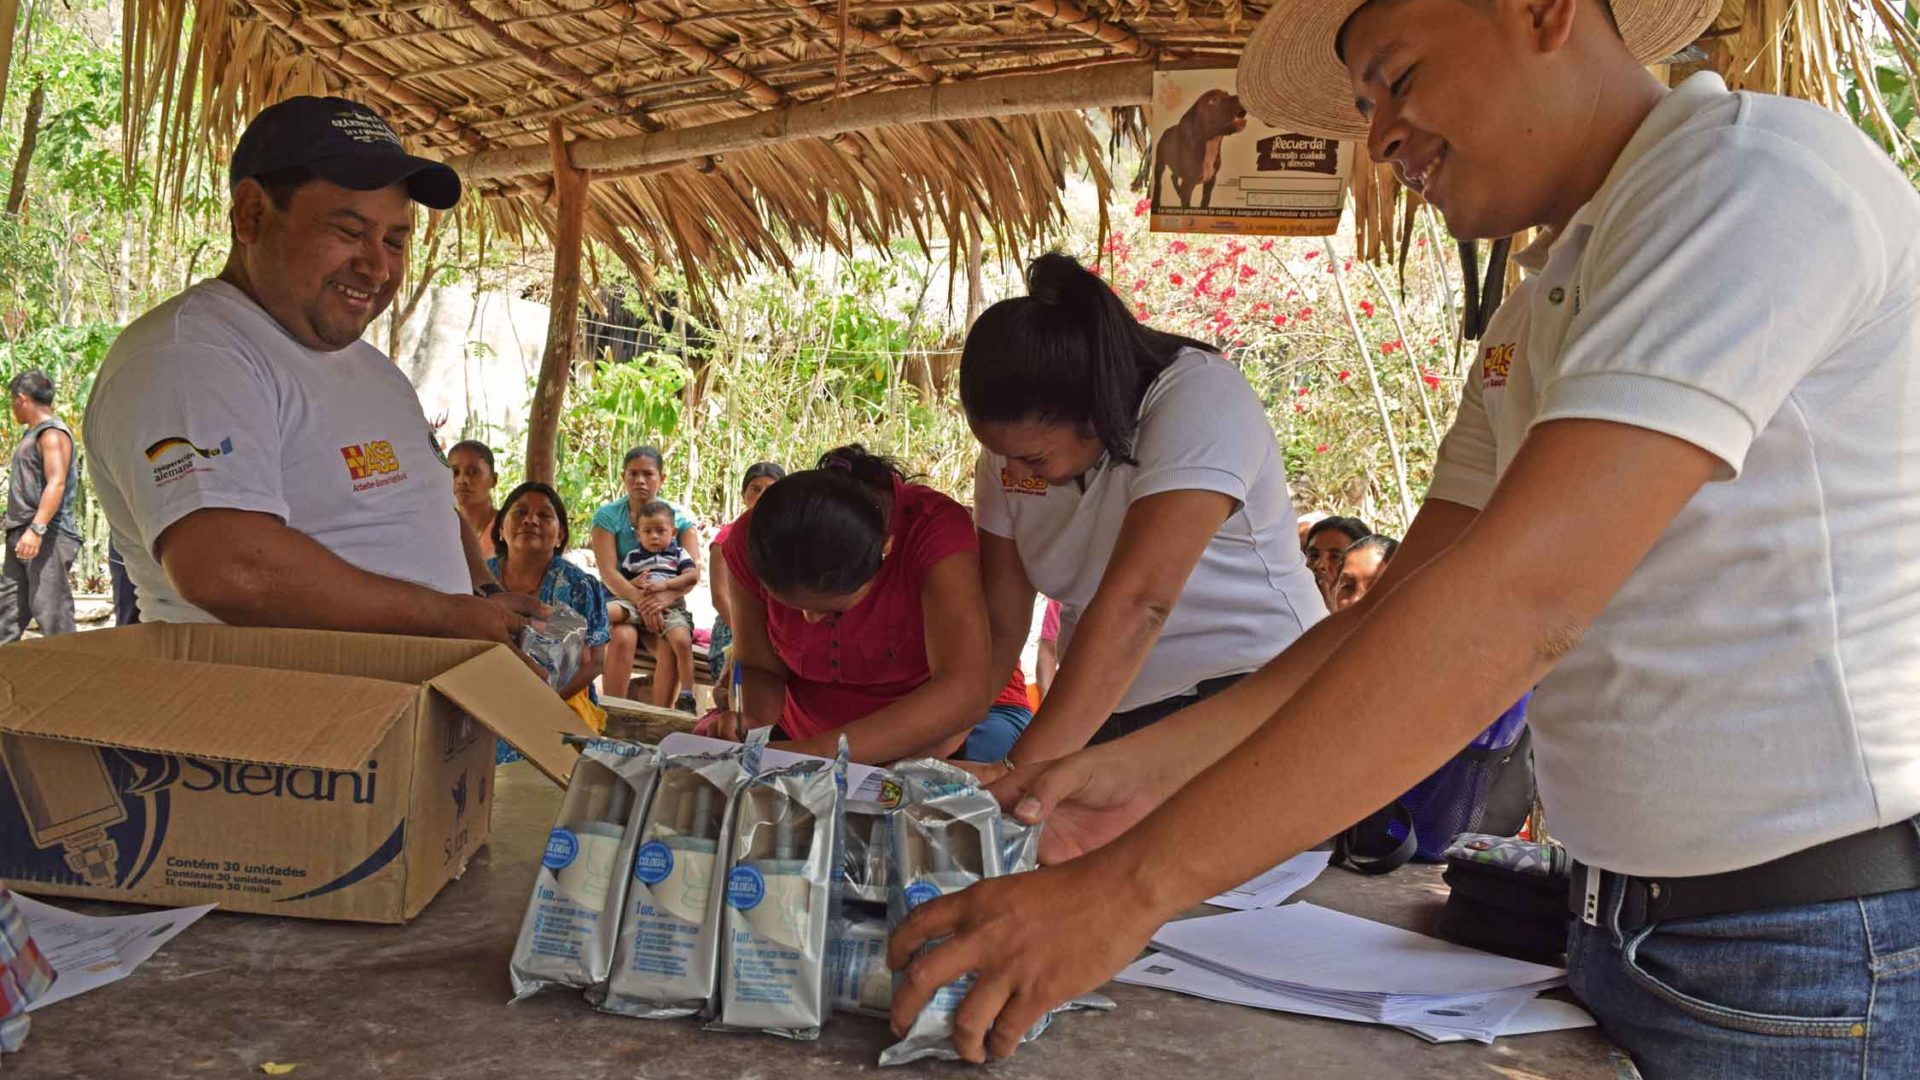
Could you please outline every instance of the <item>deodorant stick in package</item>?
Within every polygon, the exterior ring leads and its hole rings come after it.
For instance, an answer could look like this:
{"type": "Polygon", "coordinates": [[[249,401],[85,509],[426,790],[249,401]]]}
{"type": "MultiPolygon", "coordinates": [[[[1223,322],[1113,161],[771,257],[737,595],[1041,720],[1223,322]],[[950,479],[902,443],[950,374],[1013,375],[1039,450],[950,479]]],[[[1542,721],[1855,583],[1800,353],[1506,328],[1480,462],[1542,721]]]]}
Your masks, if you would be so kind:
{"type": "Polygon", "coordinates": [[[845,803],[845,818],[840,873],[846,898],[853,901],[884,905],[887,901],[891,867],[890,843],[888,839],[888,816],[899,803],[901,791],[897,780],[889,778],[882,783],[882,802],[876,802],[848,797],[845,803]]]}
{"type": "Polygon", "coordinates": [[[839,903],[834,881],[842,809],[843,765],[812,759],[760,772],[747,783],[734,805],[726,894],[719,1008],[712,1029],[756,1031],[797,1039],[816,1039],[831,1010],[826,987],[826,954],[839,903]]]}
{"type": "Polygon", "coordinates": [[[863,914],[847,918],[830,944],[827,956],[829,997],[834,1011],[886,1019],[892,999],[892,973],[887,964],[889,929],[885,917],[863,914]]]}
{"type": "Polygon", "coordinates": [[[654,798],[638,830],[628,894],[607,992],[599,1007],[610,1012],[655,1020],[707,1013],[714,993],[721,931],[720,906],[724,890],[716,884],[724,870],[732,802],[750,775],[750,765],[739,748],[723,752],[662,756],[654,798]]]}
{"type": "MultiPolygon", "coordinates": [[[[1003,851],[999,828],[1000,810],[994,798],[977,787],[970,774],[944,762],[927,760],[904,763],[894,767],[904,791],[902,804],[890,819],[890,835],[894,857],[893,880],[888,911],[890,929],[897,926],[913,909],[937,897],[955,893],[984,878],[1001,876],[1003,851]]],[[[969,974],[939,990],[917,1016],[907,1035],[880,1055],[881,1066],[904,1064],[930,1057],[958,1059],[950,1044],[953,1014],[974,982],[969,974]]]]}
{"type": "Polygon", "coordinates": [[[604,739],[578,740],[583,749],[551,832],[509,968],[516,1001],[551,986],[593,988],[608,980],[626,891],[626,868],[632,857],[635,836],[630,824],[644,814],[656,777],[657,753],[648,745],[604,739]]]}

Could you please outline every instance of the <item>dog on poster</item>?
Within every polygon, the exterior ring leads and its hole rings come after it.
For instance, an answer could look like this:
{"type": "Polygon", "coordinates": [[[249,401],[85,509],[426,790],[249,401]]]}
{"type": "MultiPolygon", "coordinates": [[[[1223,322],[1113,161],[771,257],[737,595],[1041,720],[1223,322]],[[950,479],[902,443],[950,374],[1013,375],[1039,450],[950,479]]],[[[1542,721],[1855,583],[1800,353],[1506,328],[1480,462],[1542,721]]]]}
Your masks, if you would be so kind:
{"type": "Polygon", "coordinates": [[[1221,169],[1221,144],[1225,138],[1245,131],[1248,113],[1236,95],[1220,89],[1212,89],[1201,94],[1180,120],[1160,133],[1154,152],[1153,193],[1155,206],[1168,205],[1162,193],[1162,177],[1169,174],[1182,209],[1192,208],[1194,188],[1201,188],[1200,208],[1210,207],[1212,194],[1221,169]]]}

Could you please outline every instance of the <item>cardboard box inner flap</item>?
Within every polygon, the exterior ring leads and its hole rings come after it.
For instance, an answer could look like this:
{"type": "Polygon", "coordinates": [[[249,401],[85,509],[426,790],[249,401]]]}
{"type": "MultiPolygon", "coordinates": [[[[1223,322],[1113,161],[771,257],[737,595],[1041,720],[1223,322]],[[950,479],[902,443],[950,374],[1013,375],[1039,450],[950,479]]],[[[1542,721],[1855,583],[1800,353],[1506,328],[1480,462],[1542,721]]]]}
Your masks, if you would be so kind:
{"type": "Polygon", "coordinates": [[[113,631],[23,642],[0,648],[0,731],[217,759],[350,771],[368,758],[397,719],[417,700],[424,682],[522,751],[545,775],[564,783],[578,755],[561,741],[562,734],[591,734],[585,724],[508,649],[484,642],[185,624],[150,624],[113,631]]]}

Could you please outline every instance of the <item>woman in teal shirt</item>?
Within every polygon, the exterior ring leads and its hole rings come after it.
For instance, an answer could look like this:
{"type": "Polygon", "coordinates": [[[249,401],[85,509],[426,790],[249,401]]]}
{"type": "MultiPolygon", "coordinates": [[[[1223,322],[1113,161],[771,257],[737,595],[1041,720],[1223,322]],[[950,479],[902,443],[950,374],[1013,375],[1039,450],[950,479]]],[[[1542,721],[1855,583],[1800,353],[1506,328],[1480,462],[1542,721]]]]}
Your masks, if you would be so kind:
{"type": "MultiPolygon", "coordinates": [[[[662,613],[686,595],[688,589],[643,593],[620,573],[621,561],[640,545],[633,518],[638,508],[658,499],[664,480],[663,456],[655,446],[639,446],[626,453],[621,474],[626,495],[597,509],[591,521],[591,545],[599,578],[612,597],[608,605],[612,631],[601,683],[606,694],[626,698],[641,627],[660,634],[662,613]]],[[[701,547],[699,529],[676,505],[674,523],[678,545],[698,564],[701,547]]]]}

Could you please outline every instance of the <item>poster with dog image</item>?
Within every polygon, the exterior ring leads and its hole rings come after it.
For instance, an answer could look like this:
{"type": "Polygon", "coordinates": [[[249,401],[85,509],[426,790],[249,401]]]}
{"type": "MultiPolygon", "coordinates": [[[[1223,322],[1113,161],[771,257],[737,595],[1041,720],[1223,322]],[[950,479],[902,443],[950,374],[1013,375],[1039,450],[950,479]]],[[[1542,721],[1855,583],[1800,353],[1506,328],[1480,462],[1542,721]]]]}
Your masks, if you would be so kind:
{"type": "Polygon", "coordinates": [[[1235,72],[1231,69],[1157,71],[1147,117],[1151,140],[1146,165],[1152,232],[1298,236],[1331,235],[1337,230],[1344,203],[1345,182],[1356,150],[1352,144],[1280,131],[1251,116],[1235,94],[1235,72]]]}

